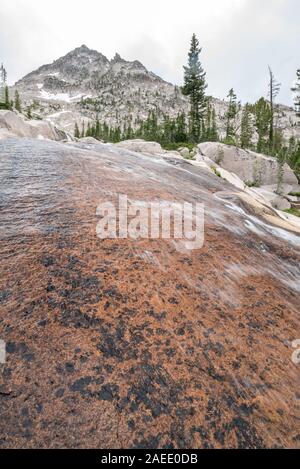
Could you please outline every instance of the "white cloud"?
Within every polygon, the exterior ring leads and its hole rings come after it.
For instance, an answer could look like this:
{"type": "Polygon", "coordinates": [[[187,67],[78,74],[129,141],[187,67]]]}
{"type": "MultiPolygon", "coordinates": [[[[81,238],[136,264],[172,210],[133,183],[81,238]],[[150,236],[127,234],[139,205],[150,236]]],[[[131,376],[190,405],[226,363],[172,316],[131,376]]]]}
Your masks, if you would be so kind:
{"type": "Polygon", "coordinates": [[[48,63],[83,43],[111,57],[117,51],[126,58],[139,60],[156,73],[169,81],[180,84],[182,79],[182,66],[185,62],[191,34],[195,32],[203,46],[202,59],[207,72],[210,93],[219,97],[225,97],[229,88],[234,87],[238,95],[243,101],[256,99],[266,92],[268,63],[272,66],[278,79],[282,84],[281,101],[291,103],[290,87],[300,63],[299,48],[299,34],[300,1],[296,0],[167,0],[112,0],[108,1],[98,0],[54,0],[47,2],[36,0],[0,0],[0,60],[6,63],[11,83],[44,63],[48,63]]]}

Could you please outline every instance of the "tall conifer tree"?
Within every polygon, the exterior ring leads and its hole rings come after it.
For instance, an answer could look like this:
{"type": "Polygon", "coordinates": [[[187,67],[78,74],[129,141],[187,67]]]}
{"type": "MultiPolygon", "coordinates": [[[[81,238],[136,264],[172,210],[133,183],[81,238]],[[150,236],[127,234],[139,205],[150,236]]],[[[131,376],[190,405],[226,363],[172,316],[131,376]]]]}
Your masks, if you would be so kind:
{"type": "Polygon", "coordinates": [[[233,87],[229,92],[227,98],[229,98],[228,107],[228,109],[226,115],[226,141],[229,143],[235,143],[236,132],[235,127],[235,120],[238,112],[237,97],[233,89],[233,87]]]}
{"type": "Polygon", "coordinates": [[[15,91],[15,96],[14,105],[15,109],[19,112],[21,112],[21,101],[20,96],[18,90],[15,91]]]}
{"type": "Polygon", "coordinates": [[[275,100],[280,90],[280,88],[281,84],[277,82],[271,68],[269,66],[269,91],[270,109],[271,113],[270,118],[269,139],[269,149],[271,153],[274,148],[274,144],[275,126],[275,100]]]}
{"type": "Polygon", "coordinates": [[[205,91],[207,86],[206,81],[206,74],[201,64],[199,57],[202,50],[199,46],[199,42],[195,34],[193,34],[190,49],[188,56],[188,65],[184,67],[184,84],[182,91],[184,95],[189,96],[190,102],[190,114],[189,118],[190,128],[190,132],[189,130],[191,140],[196,143],[200,141],[201,135],[201,129],[204,121],[206,110],[206,100],[205,91]]]}
{"type": "Polygon", "coordinates": [[[300,69],[298,69],[297,72],[297,79],[295,85],[292,89],[292,90],[294,94],[294,98],[295,110],[297,114],[298,117],[300,117],[300,69]]]}

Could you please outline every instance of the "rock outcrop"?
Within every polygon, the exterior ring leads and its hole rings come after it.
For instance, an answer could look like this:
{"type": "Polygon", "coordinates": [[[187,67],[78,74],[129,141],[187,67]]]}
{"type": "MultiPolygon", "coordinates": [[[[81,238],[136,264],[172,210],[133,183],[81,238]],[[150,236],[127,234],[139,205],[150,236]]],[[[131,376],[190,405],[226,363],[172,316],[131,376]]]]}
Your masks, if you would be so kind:
{"type": "Polygon", "coordinates": [[[37,120],[26,120],[22,115],[12,111],[6,110],[0,110],[0,138],[17,137],[21,137],[45,139],[55,140],[55,141],[72,139],[73,138],[64,131],[58,129],[51,123],[47,121],[37,120]]]}
{"type": "Polygon", "coordinates": [[[95,144],[104,143],[92,137],[81,137],[83,138],[79,138],[79,142],[90,144],[95,144]]]}
{"type": "Polygon", "coordinates": [[[125,149],[146,154],[157,155],[165,153],[165,150],[163,150],[160,144],[156,142],[144,141],[146,140],[140,139],[133,139],[132,140],[128,140],[115,144],[118,146],[125,149]]]}
{"type": "Polygon", "coordinates": [[[0,197],[1,201],[0,248],[0,339],[6,342],[6,364],[0,364],[0,395],[1,405],[0,436],[1,448],[120,448],[169,448],[173,450],[203,448],[299,448],[299,399],[299,366],[292,362],[293,341],[300,337],[299,322],[299,233],[282,219],[280,227],[275,220],[275,211],[253,201],[251,197],[208,170],[184,160],[133,152],[116,145],[89,145],[32,139],[9,139],[0,141],[0,197]],[[100,203],[117,205],[119,192],[144,207],[153,201],[164,203],[205,203],[205,240],[202,249],[187,252],[177,239],[99,239],[95,231],[100,218],[96,213],[100,203]]]}
{"type": "MultiPolygon", "coordinates": [[[[275,158],[256,153],[249,150],[244,150],[233,146],[220,143],[210,142],[198,144],[198,155],[195,156],[197,160],[202,161],[204,156],[228,171],[234,173],[246,184],[261,186],[277,184],[279,177],[279,164],[275,158]]],[[[287,164],[284,163],[281,183],[286,184],[297,185],[298,181],[294,173],[287,164]]]]}

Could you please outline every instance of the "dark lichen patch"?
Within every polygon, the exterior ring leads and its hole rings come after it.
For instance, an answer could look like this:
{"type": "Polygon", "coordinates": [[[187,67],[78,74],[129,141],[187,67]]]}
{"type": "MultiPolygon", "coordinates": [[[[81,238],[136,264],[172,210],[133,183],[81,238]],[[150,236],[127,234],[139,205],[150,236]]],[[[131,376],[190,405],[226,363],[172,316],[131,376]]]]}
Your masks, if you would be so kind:
{"type": "Polygon", "coordinates": [[[152,309],[149,309],[146,314],[152,317],[160,322],[166,319],[167,313],[164,311],[160,313],[156,312],[152,309]]]}
{"type": "Polygon", "coordinates": [[[255,427],[242,418],[237,417],[232,420],[229,427],[233,429],[236,435],[238,443],[238,447],[242,449],[257,449],[264,448],[265,446],[261,437],[259,437],[255,428],[255,427]]]}
{"type": "Polygon", "coordinates": [[[6,345],[6,352],[9,354],[13,354],[17,352],[17,345],[13,342],[8,342],[6,345]]]}
{"type": "Polygon", "coordinates": [[[96,304],[102,299],[102,295],[100,289],[100,283],[97,277],[92,276],[90,277],[81,275],[64,280],[66,288],[59,290],[58,294],[63,298],[67,299],[68,301],[77,305],[96,304]]]}
{"type": "Polygon", "coordinates": [[[83,377],[75,381],[69,388],[71,392],[78,392],[82,394],[86,394],[87,393],[87,389],[86,388],[92,381],[92,377],[88,376],[87,377],[83,377]]]}
{"type": "Polygon", "coordinates": [[[130,430],[134,430],[136,426],[135,423],[136,422],[132,419],[128,420],[127,423],[128,427],[130,430]]]}
{"type": "Polygon", "coordinates": [[[63,388],[59,388],[55,393],[55,397],[59,398],[63,397],[63,396],[65,392],[65,390],[63,388]]]}
{"type": "Polygon", "coordinates": [[[118,386],[114,384],[108,384],[110,383],[103,385],[97,395],[99,400],[107,401],[111,401],[118,400],[119,398],[119,386],[118,386]]]}
{"type": "Polygon", "coordinates": [[[108,325],[100,326],[100,341],[97,347],[101,352],[105,358],[114,358],[121,362],[131,359],[137,359],[138,355],[138,351],[137,346],[139,342],[139,336],[137,335],[132,336],[130,341],[125,339],[125,330],[126,332],[125,324],[121,321],[120,325],[117,325],[115,329],[108,325]]]}
{"type": "Polygon", "coordinates": [[[73,308],[72,305],[66,304],[64,303],[60,305],[61,312],[61,316],[60,320],[61,324],[67,327],[74,327],[80,329],[80,328],[87,329],[94,328],[100,325],[102,321],[98,318],[83,312],[78,308],[73,308]]]}
{"type": "Polygon", "coordinates": [[[31,362],[35,360],[35,354],[33,353],[26,353],[22,354],[22,359],[28,362],[31,362]]]}
{"type": "Polygon", "coordinates": [[[117,287],[113,286],[109,288],[104,290],[103,292],[103,296],[114,300],[117,302],[123,303],[127,303],[128,299],[126,295],[121,294],[117,287]]]}
{"type": "Polygon", "coordinates": [[[179,304],[179,300],[178,299],[174,297],[170,297],[168,300],[169,303],[173,305],[177,305],[179,304]]]}
{"type": "Polygon", "coordinates": [[[46,327],[48,323],[48,320],[46,319],[44,319],[37,322],[38,326],[42,327],[46,327]]]}
{"type": "Polygon", "coordinates": [[[55,258],[52,256],[42,256],[40,260],[41,264],[45,267],[47,268],[53,266],[55,263],[55,258]]]}
{"type": "Polygon", "coordinates": [[[29,419],[25,419],[22,423],[23,427],[26,428],[31,428],[33,426],[33,422],[32,420],[28,418],[29,419]]]}
{"type": "Polygon", "coordinates": [[[179,396],[182,392],[182,387],[173,382],[161,366],[154,366],[148,363],[141,363],[138,367],[133,367],[130,371],[130,375],[134,376],[134,381],[130,386],[125,398],[121,399],[119,406],[120,411],[127,409],[131,412],[136,412],[138,409],[144,416],[144,411],[148,415],[149,410],[154,419],[162,415],[170,415],[178,404],[179,396]]]}
{"type": "Polygon", "coordinates": [[[12,294],[13,293],[9,290],[0,290],[0,304],[6,302],[12,294]]]}
{"type": "Polygon", "coordinates": [[[75,369],[74,363],[68,362],[66,362],[65,365],[65,369],[67,373],[74,373],[75,369]]]}
{"type": "Polygon", "coordinates": [[[29,350],[28,346],[23,342],[19,343],[12,342],[8,342],[6,345],[6,352],[9,354],[18,354],[21,359],[25,361],[30,362],[34,361],[35,357],[35,354],[29,350]]]}
{"type": "Polygon", "coordinates": [[[157,434],[159,435],[150,435],[149,437],[139,440],[134,440],[134,443],[132,449],[155,449],[160,447],[161,435],[162,434],[157,434]]]}
{"type": "Polygon", "coordinates": [[[207,441],[209,437],[209,436],[207,432],[203,427],[199,426],[192,426],[191,431],[192,434],[199,434],[202,439],[207,441]]]}

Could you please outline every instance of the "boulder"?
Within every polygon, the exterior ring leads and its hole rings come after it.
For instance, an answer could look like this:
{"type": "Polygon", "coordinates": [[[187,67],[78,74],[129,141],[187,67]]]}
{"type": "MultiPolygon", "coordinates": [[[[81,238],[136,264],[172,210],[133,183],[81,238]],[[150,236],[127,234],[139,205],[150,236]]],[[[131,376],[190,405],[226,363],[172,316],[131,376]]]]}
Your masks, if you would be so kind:
{"type": "Polygon", "coordinates": [[[271,202],[272,205],[275,209],[280,210],[286,210],[291,208],[291,203],[285,198],[281,196],[277,195],[271,202]]]}
{"type": "Polygon", "coordinates": [[[232,173],[219,166],[218,168],[217,166],[217,170],[220,175],[220,177],[224,179],[231,184],[239,189],[245,190],[245,185],[243,181],[234,173],[232,173]]]}
{"type": "Polygon", "coordinates": [[[191,156],[190,153],[189,149],[186,147],[182,147],[178,149],[178,151],[183,158],[189,158],[191,156]]]}
{"type": "Polygon", "coordinates": [[[99,140],[98,140],[93,137],[85,137],[81,138],[77,141],[89,144],[95,144],[104,143],[99,140]]]}
{"type": "Polygon", "coordinates": [[[182,160],[183,158],[178,151],[165,151],[163,154],[163,156],[169,158],[173,158],[177,159],[182,160]]]}
{"type": "Polygon", "coordinates": [[[257,196],[264,199],[266,204],[278,210],[284,210],[289,209],[291,208],[291,204],[288,199],[284,197],[277,194],[268,187],[264,187],[260,188],[251,188],[248,192],[252,194],[252,196],[256,197],[257,196]]]}
{"type": "Polygon", "coordinates": [[[24,121],[20,114],[11,111],[5,110],[0,110],[0,130],[3,137],[7,136],[28,137],[32,137],[32,130],[28,123],[24,121]]]}
{"type": "MultiPolygon", "coordinates": [[[[196,158],[202,160],[204,155],[226,170],[236,174],[244,183],[256,184],[259,186],[277,184],[278,180],[279,168],[278,162],[275,158],[256,153],[252,151],[240,149],[234,146],[212,142],[201,143],[197,146],[198,152],[196,158]]],[[[294,173],[288,165],[284,163],[283,172],[282,183],[294,185],[298,183],[297,179],[294,173]]]]}
{"type": "Polygon", "coordinates": [[[300,197],[289,195],[287,195],[286,198],[289,202],[294,203],[300,203],[300,197]]]}
{"type": "Polygon", "coordinates": [[[58,129],[51,123],[47,121],[36,120],[32,120],[26,123],[30,127],[31,131],[31,136],[34,138],[44,138],[46,139],[59,141],[63,140],[68,139],[68,135],[63,131],[58,129]]]}
{"type": "Polygon", "coordinates": [[[42,138],[59,141],[66,139],[70,139],[69,135],[65,132],[58,129],[50,122],[41,120],[25,120],[24,116],[16,112],[5,110],[0,110],[0,138],[15,137],[38,138],[42,138]]]}
{"type": "MultiPolygon", "coordinates": [[[[280,187],[280,191],[281,195],[286,196],[287,196],[291,193],[300,193],[300,188],[299,184],[281,184],[280,187]]],[[[276,192],[277,190],[277,184],[275,184],[271,185],[261,186],[261,189],[267,190],[270,192],[276,192]]]]}
{"type": "Polygon", "coordinates": [[[156,142],[150,142],[140,139],[135,139],[131,140],[128,140],[117,143],[117,146],[124,148],[128,150],[137,152],[155,155],[156,154],[163,154],[166,152],[162,148],[160,144],[156,142]]]}

